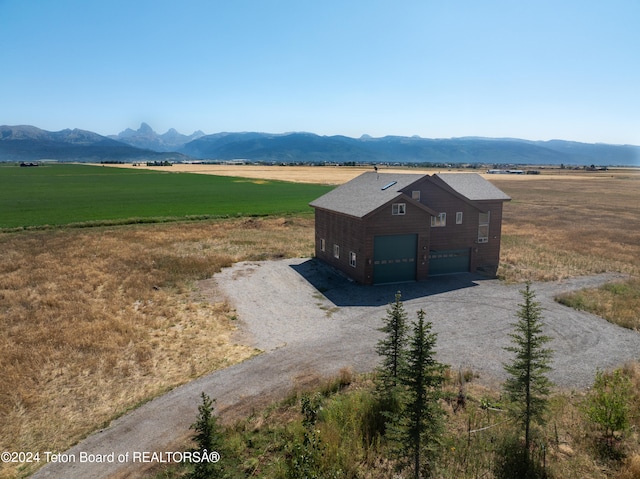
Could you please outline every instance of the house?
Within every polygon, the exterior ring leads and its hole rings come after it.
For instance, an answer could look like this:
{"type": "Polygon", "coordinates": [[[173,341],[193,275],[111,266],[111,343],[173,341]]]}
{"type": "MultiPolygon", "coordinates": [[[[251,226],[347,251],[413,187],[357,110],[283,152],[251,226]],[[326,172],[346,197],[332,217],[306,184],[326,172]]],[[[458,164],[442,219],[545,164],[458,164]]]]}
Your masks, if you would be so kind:
{"type": "Polygon", "coordinates": [[[478,272],[494,278],[498,267],[499,260],[503,203],[511,198],[476,173],[436,174],[432,175],[380,173],[374,171],[365,173],[309,203],[315,210],[315,250],[317,258],[331,265],[363,285],[422,280],[434,275],[462,272],[478,272]]]}

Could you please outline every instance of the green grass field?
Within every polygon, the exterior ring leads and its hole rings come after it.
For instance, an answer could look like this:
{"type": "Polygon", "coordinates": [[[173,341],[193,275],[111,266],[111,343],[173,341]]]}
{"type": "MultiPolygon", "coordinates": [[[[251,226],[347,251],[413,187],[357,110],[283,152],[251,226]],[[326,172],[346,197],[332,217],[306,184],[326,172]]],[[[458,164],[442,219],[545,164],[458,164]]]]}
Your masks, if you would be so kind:
{"type": "Polygon", "coordinates": [[[162,221],[190,218],[249,216],[311,212],[308,203],[332,188],[327,186],[275,181],[255,181],[246,179],[182,173],[161,172],[101,167],[97,166],[52,164],[31,168],[8,166],[0,167],[0,229],[22,228],[76,224],[91,225],[162,221]]]}

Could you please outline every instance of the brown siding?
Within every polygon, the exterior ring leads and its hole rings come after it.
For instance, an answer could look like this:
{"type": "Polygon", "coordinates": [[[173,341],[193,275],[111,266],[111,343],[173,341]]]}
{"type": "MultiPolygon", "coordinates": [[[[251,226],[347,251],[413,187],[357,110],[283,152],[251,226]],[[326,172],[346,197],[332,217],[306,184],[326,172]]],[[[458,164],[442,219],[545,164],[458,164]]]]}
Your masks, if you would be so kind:
{"type": "MultiPolygon", "coordinates": [[[[500,255],[501,234],[502,212],[503,203],[500,201],[479,203],[482,207],[490,212],[489,234],[487,243],[476,244],[475,254],[472,255],[472,271],[477,271],[482,272],[490,276],[495,276],[499,265],[500,255]]],[[[477,229],[477,218],[476,220],[476,231],[477,229]]]]}
{"type": "Polygon", "coordinates": [[[361,283],[365,282],[365,263],[364,259],[367,255],[363,247],[364,243],[362,221],[356,218],[327,211],[316,208],[315,214],[316,230],[316,257],[328,263],[361,283]],[[351,266],[349,260],[349,252],[356,252],[356,268],[351,266]],[[336,243],[340,249],[340,258],[334,258],[334,247],[336,243]],[[320,251],[321,239],[325,239],[325,252],[320,251]]]}
{"type": "Polygon", "coordinates": [[[364,219],[355,218],[316,208],[315,212],[316,232],[316,257],[328,263],[363,284],[373,284],[373,274],[374,236],[379,235],[418,234],[417,268],[416,275],[418,280],[427,278],[428,271],[429,227],[430,215],[419,207],[409,202],[404,202],[406,206],[405,215],[392,215],[392,202],[386,205],[364,219]],[[357,259],[355,268],[349,265],[349,251],[355,252],[357,259]],[[334,243],[340,247],[340,258],[335,258],[333,252],[334,243]],[[320,239],[325,239],[325,252],[320,250],[320,239]]]}
{"type": "MultiPolygon", "coordinates": [[[[446,212],[446,227],[430,227],[430,249],[435,251],[444,250],[470,248],[470,271],[474,272],[479,271],[491,276],[495,276],[499,262],[502,214],[502,201],[469,202],[447,191],[430,181],[428,177],[413,186],[409,190],[421,190],[420,201],[438,213],[446,212]],[[487,243],[478,243],[479,212],[490,210],[489,239],[487,243]],[[462,224],[456,224],[456,212],[463,212],[462,224]]],[[[405,191],[410,195],[412,191],[405,191]]]]}

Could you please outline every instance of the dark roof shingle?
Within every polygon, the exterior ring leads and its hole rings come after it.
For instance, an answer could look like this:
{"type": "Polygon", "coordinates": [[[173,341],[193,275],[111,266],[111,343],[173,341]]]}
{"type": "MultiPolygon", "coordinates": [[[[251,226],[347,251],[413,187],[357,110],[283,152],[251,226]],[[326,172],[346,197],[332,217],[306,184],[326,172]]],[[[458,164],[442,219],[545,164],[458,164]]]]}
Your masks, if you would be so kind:
{"type": "Polygon", "coordinates": [[[468,199],[472,201],[493,200],[510,200],[511,198],[502,191],[476,173],[449,173],[441,174],[439,173],[433,176],[441,180],[454,190],[468,199]]]}
{"type": "Polygon", "coordinates": [[[400,190],[407,187],[425,176],[421,174],[401,174],[366,172],[359,176],[311,202],[309,206],[338,212],[360,218],[382,206],[402,194],[400,190]]]}
{"type": "MultiPolygon", "coordinates": [[[[413,184],[429,175],[419,174],[403,174],[366,172],[311,202],[310,206],[337,212],[360,218],[365,216],[403,194],[401,190],[405,190],[413,184]]],[[[432,176],[436,183],[440,182],[443,188],[449,188],[470,201],[497,200],[511,200],[509,196],[476,173],[451,173],[447,174],[437,174],[432,176]]]]}

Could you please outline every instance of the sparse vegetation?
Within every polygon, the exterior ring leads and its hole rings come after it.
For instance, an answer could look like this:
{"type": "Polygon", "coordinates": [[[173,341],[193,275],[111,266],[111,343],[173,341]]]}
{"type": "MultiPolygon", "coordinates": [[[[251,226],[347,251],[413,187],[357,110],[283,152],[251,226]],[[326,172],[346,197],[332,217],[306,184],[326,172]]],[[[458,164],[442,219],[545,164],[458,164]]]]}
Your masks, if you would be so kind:
{"type": "MultiPolygon", "coordinates": [[[[379,413],[375,390],[375,376],[350,376],[350,383],[339,389],[332,386],[340,379],[318,380],[314,387],[293,392],[288,399],[227,425],[224,430],[225,447],[228,452],[222,461],[226,474],[232,479],[251,477],[284,479],[289,478],[294,456],[299,472],[304,465],[309,477],[363,479],[413,478],[413,468],[404,466],[393,453],[395,444],[384,435],[370,435],[373,420],[379,413]],[[314,439],[303,448],[305,434],[309,436],[311,430],[314,439]],[[301,453],[312,453],[313,457],[301,453]]],[[[432,465],[432,476],[444,479],[514,478],[513,472],[522,464],[513,459],[519,457],[522,445],[519,439],[519,430],[509,418],[499,393],[474,382],[467,384],[467,401],[465,407],[454,411],[450,399],[459,387],[455,375],[448,373],[445,377],[440,405],[444,412],[443,428],[432,465]]],[[[618,458],[604,457],[596,446],[600,431],[584,412],[586,393],[554,391],[550,396],[548,420],[532,440],[531,453],[535,465],[534,477],[596,479],[635,479],[639,470],[640,446],[637,429],[640,425],[635,399],[640,391],[640,368],[636,364],[625,367],[623,372],[632,385],[630,425],[626,439],[620,446],[618,458]]],[[[146,475],[147,479],[179,479],[187,472],[181,464],[158,468],[146,475]]]]}
{"type": "Polygon", "coordinates": [[[591,312],[621,326],[629,329],[640,330],[640,279],[634,278],[630,280],[610,283],[598,288],[589,289],[558,295],[557,301],[570,307],[591,312]]]}

